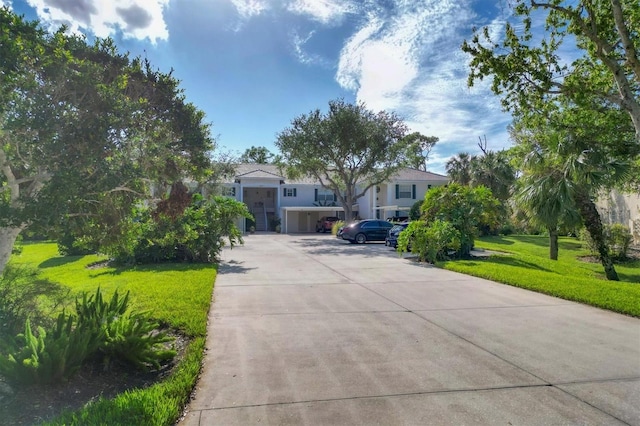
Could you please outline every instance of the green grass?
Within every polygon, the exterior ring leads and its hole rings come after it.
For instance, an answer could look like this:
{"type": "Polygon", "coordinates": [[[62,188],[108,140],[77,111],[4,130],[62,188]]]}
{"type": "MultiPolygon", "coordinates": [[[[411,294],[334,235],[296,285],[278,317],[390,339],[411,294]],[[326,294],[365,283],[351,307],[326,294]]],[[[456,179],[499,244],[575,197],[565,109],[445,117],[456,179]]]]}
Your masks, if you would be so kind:
{"type": "Polygon", "coordinates": [[[558,261],[549,260],[548,238],[541,236],[480,237],[476,242],[477,248],[505,253],[493,255],[490,258],[441,262],[438,266],[451,270],[539,292],[633,316],[640,317],[640,261],[626,262],[615,266],[621,281],[606,281],[601,263],[588,263],[577,258],[588,254],[579,240],[572,238],[560,238],[558,261]]]}
{"type": "Polygon", "coordinates": [[[106,299],[117,289],[121,295],[130,290],[131,304],[136,310],[147,311],[150,316],[179,330],[191,338],[185,354],[171,376],[151,387],[126,392],[111,400],[101,399],[74,413],[67,413],[47,424],[56,425],[123,425],[127,424],[146,425],[172,425],[179,417],[195,384],[203,357],[207,319],[217,268],[213,265],[167,264],[126,268],[103,267],[99,268],[87,268],[92,264],[107,259],[96,256],[58,256],[56,245],[51,243],[26,243],[21,254],[11,259],[13,263],[38,267],[42,272],[42,276],[70,288],[73,295],[78,295],[83,292],[94,293],[96,288],[101,287],[106,299]]]}

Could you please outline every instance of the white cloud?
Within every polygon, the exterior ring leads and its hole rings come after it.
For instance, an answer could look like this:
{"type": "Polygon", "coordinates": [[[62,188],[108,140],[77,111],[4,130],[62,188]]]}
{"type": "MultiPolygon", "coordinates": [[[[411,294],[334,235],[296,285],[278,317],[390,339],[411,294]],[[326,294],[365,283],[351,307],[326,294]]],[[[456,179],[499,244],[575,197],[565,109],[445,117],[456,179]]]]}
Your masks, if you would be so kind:
{"type": "Polygon", "coordinates": [[[313,19],[325,25],[340,22],[344,15],[355,12],[356,8],[355,4],[349,1],[341,0],[294,0],[287,5],[287,9],[291,12],[301,15],[308,15],[313,19]]]}
{"type": "Polygon", "coordinates": [[[237,10],[239,14],[242,19],[248,19],[254,16],[259,15],[270,8],[267,0],[230,0],[237,10]]]}
{"type": "MultiPolygon", "coordinates": [[[[460,151],[478,152],[477,141],[479,136],[486,135],[490,149],[498,150],[508,145],[506,126],[510,121],[509,116],[501,111],[499,99],[490,92],[487,81],[478,83],[470,90],[467,86],[469,57],[460,50],[463,39],[468,38],[477,18],[467,0],[396,0],[393,8],[369,7],[367,20],[346,43],[341,52],[336,79],[341,86],[354,91],[358,100],[364,102],[373,110],[392,110],[404,117],[411,130],[441,138],[431,155],[429,167],[435,171],[444,172],[444,165],[449,157],[460,151]]],[[[491,24],[491,33],[498,35],[505,18],[497,18],[491,24]]]]}
{"type": "Polygon", "coordinates": [[[67,25],[72,32],[88,31],[99,37],[108,37],[120,31],[125,37],[139,39],[148,39],[153,42],[167,39],[169,34],[164,20],[163,13],[168,6],[169,0],[113,0],[109,1],[97,0],[26,0],[35,9],[42,23],[51,27],[56,28],[63,24],[67,25]]]}
{"type": "Polygon", "coordinates": [[[305,44],[312,38],[316,31],[310,31],[306,37],[301,36],[297,31],[293,31],[291,37],[292,39],[294,52],[299,62],[309,65],[314,65],[329,66],[328,61],[320,56],[312,53],[307,52],[305,49],[305,44]]]}

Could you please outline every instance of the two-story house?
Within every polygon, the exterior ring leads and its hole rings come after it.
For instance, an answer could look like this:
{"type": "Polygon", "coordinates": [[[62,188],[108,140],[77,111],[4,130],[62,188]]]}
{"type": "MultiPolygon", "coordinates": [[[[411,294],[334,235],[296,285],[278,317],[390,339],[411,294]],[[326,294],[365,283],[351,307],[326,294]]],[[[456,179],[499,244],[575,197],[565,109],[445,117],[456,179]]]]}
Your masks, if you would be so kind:
{"type": "MultiPolygon", "coordinates": [[[[316,223],[322,216],[336,216],[344,218],[344,211],[333,192],[322,187],[319,182],[308,178],[293,180],[288,179],[281,174],[276,166],[269,164],[238,164],[233,182],[226,182],[227,194],[246,204],[255,218],[255,227],[257,231],[266,231],[273,220],[279,217],[283,233],[314,232],[316,223]]],[[[426,191],[432,187],[448,184],[448,177],[437,174],[408,168],[401,170],[387,182],[369,189],[365,195],[357,200],[357,204],[353,206],[354,214],[363,219],[372,218],[386,219],[399,216],[408,216],[408,211],[415,202],[424,198],[426,191]]],[[[245,224],[241,223],[240,228],[245,231],[245,224]]]]}

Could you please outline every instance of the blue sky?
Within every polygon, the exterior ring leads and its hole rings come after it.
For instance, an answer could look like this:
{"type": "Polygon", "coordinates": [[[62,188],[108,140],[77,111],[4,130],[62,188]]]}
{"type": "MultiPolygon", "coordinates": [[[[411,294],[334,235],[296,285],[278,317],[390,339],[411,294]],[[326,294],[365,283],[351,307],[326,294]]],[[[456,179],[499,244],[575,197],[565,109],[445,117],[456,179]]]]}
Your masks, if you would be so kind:
{"type": "Polygon", "coordinates": [[[317,108],[325,110],[330,99],[343,98],[349,102],[362,101],[371,109],[393,111],[402,117],[413,131],[441,138],[429,157],[428,170],[443,173],[446,160],[460,151],[478,153],[478,138],[486,136],[489,148],[497,151],[510,145],[507,132],[510,116],[501,111],[498,98],[491,94],[486,83],[469,89],[466,84],[469,58],[459,49],[463,39],[470,38],[472,28],[488,25],[499,35],[507,17],[506,2],[466,0],[46,0],[0,0],[28,18],[40,20],[45,27],[56,28],[64,22],[71,30],[93,36],[114,38],[121,50],[136,56],[146,56],[161,71],[174,70],[174,76],[181,80],[187,99],[205,112],[220,150],[238,155],[251,146],[264,146],[275,153],[276,134],[286,128],[294,117],[317,108]]]}

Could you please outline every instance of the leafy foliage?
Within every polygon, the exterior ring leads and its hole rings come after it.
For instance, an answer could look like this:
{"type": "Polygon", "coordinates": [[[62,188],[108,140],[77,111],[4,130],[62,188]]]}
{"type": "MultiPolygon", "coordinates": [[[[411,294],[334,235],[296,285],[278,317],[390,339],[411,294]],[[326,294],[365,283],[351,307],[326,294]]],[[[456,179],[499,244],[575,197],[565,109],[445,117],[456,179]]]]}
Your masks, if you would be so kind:
{"type": "Polygon", "coordinates": [[[154,263],[170,261],[203,262],[211,262],[216,259],[225,243],[225,237],[231,247],[242,242],[242,234],[235,224],[239,218],[252,218],[245,204],[231,198],[218,196],[208,200],[199,195],[194,195],[191,204],[178,216],[173,218],[163,214],[158,214],[150,209],[141,209],[135,219],[128,222],[128,233],[124,235],[117,245],[110,247],[108,254],[113,255],[118,262],[129,263],[154,263]]]}
{"type": "Polygon", "coordinates": [[[149,319],[145,314],[128,312],[129,292],[121,299],[116,291],[110,301],[104,301],[99,287],[95,294],[88,297],[85,292],[80,299],[76,299],[76,315],[61,312],[52,330],[49,334],[44,327],[37,327],[37,333],[33,333],[29,318],[25,323],[25,331],[1,347],[0,360],[0,373],[18,383],[53,383],[68,378],[75,373],[86,360],[93,357],[101,358],[107,363],[113,360],[124,361],[142,369],[159,368],[161,363],[175,357],[175,351],[165,349],[162,344],[171,340],[164,332],[157,332],[158,323],[149,319]]]}
{"type": "Polygon", "coordinates": [[[365,103],[350,104],[342,100],[329,101],[329,110],[324,114],[318,109],[294,118],[290,127],[279,133],[275,144],[281,152],[283,162],[287,165],[286,172],[290,177],[309,176],[318,180],[322,186],[333,191],[344,208],[347,220],[351,220],[353,216],[352,206],[372,187],[386,181],[408,162],[411,153],[415,154],[416,141],[405,139],[407,128],[403,121],[394,114],[383,111],[376,113],[366,108],[365,103]]]}
{"type": "Polygon", "coordinates": [[[425,200],[417,200],[412,206],[409,212],[409,220],[414,221],[419,219],[421,215],[421,207],[424,201],[425,200]]]}
{"type": "Polygon", "coordinates": [[[482,186],[474,188],[466,187],[455,183],[445,187],[434,188],[427,192],[422,207],[422,219],[429,224],[437,220],[448,222],[459,232],[460,245],[458,250],[460,256],[468,256],[474,244],[474,239],[479,233],[480,227],[495,229],[499,226],[501,210],[499,201],[493,196],[488,188],[482,186]]]}
{"type": "MultiPolygon", "coordinates": [[[[629,228],[621,224],[613,224],[611,225],[604,225],[604,233],[605,243],[609,250],[609,253],[611,257],[617,260],[623,260],[627,258],[630,245],[632,241],[632,236],[629,228]]],[[[597,255],[599,254],[597,244],[586,229],[582,229],[580,233],[580,239],[585,242],[587,248],[591,254],[597,255]]]]}
{"type": "Polygon", "coordinates": [[[59,306],[63,305],[68,296],[68,290],[50,280],[39,277],[37,270],[23,265],[9,265],[0,277],[0,343],[4,339],[14,335],[24,329],[25,322],[29,317],[36,325],[51,325],[51,315],[59,306]]]}
{"type": "Polygon", "coordinates": [[[27,22],[3,6],[0,10],[0,88],[0,251],[0,272],[8,260],[14,240],[27,225],[38,231],[50,232],[68,228],[73,230],[102,226],[104,237],[120,234],[119,226],[137,204],[149,196],[149,181],[164,183],[188,176],[196,180],[206,178],[210,171],[210,154],[214,146],[209,127],[204,121],[204,113],[186,101],[178,81],[170,74],[155,70],[148,61],[119,53],[112,40],[97,40],[90,46],[83,37],[66,34],[63,28],[51,35],[35,22],[27,22]]]}
{"type": "Polygon", "coordinates": [[[429,223],[420,220],[411,222],[404,231],[401,232],[398,237],[398,252],[405,252],[410,251],[417,254],[420,261],[426,261],[430,263],[435,263],[436,261],[449,259],[449,251],[459,252],[461,244],[460,237],[460,232],[450,223],[437,219],[429,223]]]}

